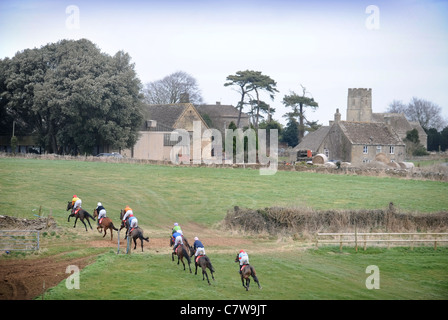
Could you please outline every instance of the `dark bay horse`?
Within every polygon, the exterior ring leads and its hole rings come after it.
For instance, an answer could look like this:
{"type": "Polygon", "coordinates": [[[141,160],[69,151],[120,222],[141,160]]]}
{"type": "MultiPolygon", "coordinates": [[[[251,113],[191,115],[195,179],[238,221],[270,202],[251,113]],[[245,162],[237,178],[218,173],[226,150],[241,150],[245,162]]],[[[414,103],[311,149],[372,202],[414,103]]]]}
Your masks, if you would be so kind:
{"type": "MultiPolygon", "coordinates": [[[[242,284],[244,288],[245,288],[247,292],[249,290],[250,280],[250,276],[252,276],[252,277],[257,284],[259,289],[263,289],[262,288],[256,275],[256,271],[255,270],[251,265],[247,264],[246,264],[242,266],[241,265],[240,271],[242,284]]],[[[235,260],[235,262],[239,262],[238,253],[235,260]]]]}
{"type": "Polygon", "coordinates": [[[133,239],[134,243],[134,250],[136,249],[137,243],[137,239],[140,239],[141,241],[141,247],[143,253],[143,240],[146,240],[144,241],[149,242],[149,237],[144,237],[143,235],[143,231],[140,227],[136,227],[131,230],[130,235],[131,239],[133,239]]]}
{"type": "MultiPolygon", "coordinates": [[[[137,243],[137,239],[141,239],[141,243],[142,253],[143,251],[143,240],[144,240],[149,243],[149,237],[144,237],[143,235],[143,231],[140,227],[136,227],[131,230],[129,235],[134,242],[134,251],[136,248],[137,243]]],[[[126,224],[123,220],[124,212],[125,211],[121,209],[120,216],[121,225],[119,230],[126,228],[125,237],[126,240],[129,232],[129,223],[127,219],[126,224]]]]}
{"type": "MultiPolygon", "coordinates": [[[[101,221],[97,227],[98,232],[101,233],[104,229],[104,233],[103,237],[105,237],[108,229],[110,230],[111,237],[111,241],[113,241],[113,232],[112,230],[118,231],[118,229],[114,227],[113,223],[111,219],[107,217],[105,217],[101,219],[101,221]]],[[[97,209],[94,209],[94,217],[97,218],[98,216],[98,214],[97,209]]]]}
{"type": "MultiPolygon", "coordinates": [[[[211,285],[206,269],[209,268],[213,281],[215,280],[213,273],[215,271],[208,256],[204,255],[200,255],[196,257],[195,258],[195,275],[197,275],[197,272],[198,266],[201,267],[202,271],[203,279],[204,281],[204,274],[207,278],[208,284],[211,285]]],[[[194,252],[190,255],[194,257],[194,252]]]]}
{"type": "MultiPolygon", "coordinates": [[[[175,252],[173,250],[172,255],[172,261],[174,261],[174,255],[177,255],[178,259],[177,265],[178,263],[179,265],[179,261],[181,261],[184,267],[184,271],[186,270],[184,260],[183,262],[183,258],[186,258],[187,261],[189,266],[190,273],[192,273],[190,263],[191,265],[191,261],[190,257],[189,252],[188,250],[191,249],[191,247],[188,249],[187,248],[184,243],[183,245],[178,245],[175,252]]],[[[170,236],[170,247],[174,245],[174,242],[173,237],[170,236]]]]}
{"type": "MultiPolygon", "coordinates": [[[[87,232],[87,227],[84,221],[84,219],[86,219],[91,229],[93,230],[89,220],[90,217],[94,222],[95,220],[95,218],[91,216],[88,212],[81,208],[76,215],[73,211],[68,217],[68,222],[70,221],[70,217],[76,217],[74,225],[74,229],[76,226],[76,225],[78,218],[79,218],[84,225],[87,232]]],[[[72,203],[73,202],[69,201],[67,207],[67,211],[71,209],[72,209],[72,203]]]]}

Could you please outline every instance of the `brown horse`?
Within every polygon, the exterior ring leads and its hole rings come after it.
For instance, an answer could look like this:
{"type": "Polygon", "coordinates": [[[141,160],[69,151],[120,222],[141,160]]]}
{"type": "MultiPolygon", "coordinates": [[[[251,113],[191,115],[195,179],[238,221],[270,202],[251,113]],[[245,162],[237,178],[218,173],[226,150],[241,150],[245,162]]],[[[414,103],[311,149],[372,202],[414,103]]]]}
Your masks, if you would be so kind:
{"type": "MultiPolygon", "coordinates": [[[[191,265],[191,260],[189,255],[187,247],[184,244],[177,246],[176,251],[173,251],[172,254],[172,261],[174,261],[174,255],[177,255],[178,259],[177,265],[178,263],[179,265],[179,261],[181,261],[184,267],[184,271],[186,271],[185,264],[183,260],[184,256],[188,262],[190,273],[192,273],[190,263],[191,265]]],[[[170,246],[174,246],[174,242],[173,237],[170,237],[170,246]]],[[[191,249],[190,247],[190,251],[191,253],[191,249]]]]}
{"type": "Polygon", "coordinates": [[[143,230],[139,227],[135,227],[137,228],[134,228],[130,231],[130,235],[129,235],[134,242],[134,250],[136,249],[137,243],[137,239],[140,239],[141,241],[141,248],[143,253],[143,240],[146,240],[144,241],[149,242],[149,237],[144,237],[143,234],[143,230]]]}
{"type": "MultiPolygon", "coordinates": [[[[137,239],[141,239],[141,243],[142,253],[143,251],[143,240],[149,242],[149,238],[147,236],[146,239],[143,235],[143,231],[140,227],[136,227],[131,230],[129,235],[133,240],[135,245],[134,248],[135,251],[137,243],[137,239]]],[[[127,218],[126,223],[123,220],[124,214],[124,210],[121,210],[120,215],[120,217],[121,225],[119,230],[126,228],[125,237],[126,240],[129,232],[129,221],[127,218]]]]}
{"type": "MultiPolygon", "coordinates": [[[[93,230],[89,220],[90,217],[94,222],[95,220],[95,218],[91,216],[88,212],[81,208],[76,215],[73,211],[68,217],[68,223],[70,219],[70,217],[76,217],[74,225],[74,229],[76,226],[76,225],[78,218],[79,218],[84,225],[87,232],[87,227],[84,221],[84,219],[86,219],[91,229],[93,230]]],[[[71,201],[69,201],[67,207],[66,211],[67,211],[73,208],[71,207],[73,206],[71,201]]]]}
{"type": "MultiPolygon", "coordinates": [[[[211,285],[206,269],[209,268],[213,281],[215,281],[213,274],[215,271],[208,256],[204,255],[200,255],[196,257],[195,258],[195,275],[197,275],[197,272],[198,266],[201,267],[202,271],[203,279],[204,281],[204,274],[207,278],[208,284],[211,285]]],[[[193,252],[192,257],[194,254],[193,252]]]]}
{"type": "MultiPolygon", "coordinates": [[[[110,230],[111,240],[112,242],[113,240],[113,234],[112,230],[118,231],[118,229],[114,227],[113,223],[111,219],[107,217],[105,217],[98,221],[99,223],[97,227],[98,232],[101,233],[104,229],[104,233],[103,237],[105,237],[108,229],[110,230]]],[[[94,217],[97,218],[98,216],[98,214],[97,209],[94,209],[94,217]]]]}
{"type": "MultiPolygon", "coordinates": [[[[252,266],[248,264],[244,264],[240,269],[241,279],[243,287],[248,291],[249,290],[250,280],[250,276],[252,276],[252,277],[257,284],[259,289],[263,289],[262,288],[256,275],[256,271],[255,270],[252,266]]],[[[239,262],[238,253],[235,260],[235,262],[239,262]]]]}

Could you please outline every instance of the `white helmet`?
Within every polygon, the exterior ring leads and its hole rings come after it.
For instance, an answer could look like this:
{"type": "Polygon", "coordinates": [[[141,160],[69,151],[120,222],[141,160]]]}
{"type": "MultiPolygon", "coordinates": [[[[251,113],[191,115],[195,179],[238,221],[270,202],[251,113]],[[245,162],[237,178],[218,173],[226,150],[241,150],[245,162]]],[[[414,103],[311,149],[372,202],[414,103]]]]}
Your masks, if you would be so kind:
{"type": "Polygon", "coordinates": [[[98,202],[97,204],[98,208],[100,206],[102,206],[101,202],[98,202]]]}

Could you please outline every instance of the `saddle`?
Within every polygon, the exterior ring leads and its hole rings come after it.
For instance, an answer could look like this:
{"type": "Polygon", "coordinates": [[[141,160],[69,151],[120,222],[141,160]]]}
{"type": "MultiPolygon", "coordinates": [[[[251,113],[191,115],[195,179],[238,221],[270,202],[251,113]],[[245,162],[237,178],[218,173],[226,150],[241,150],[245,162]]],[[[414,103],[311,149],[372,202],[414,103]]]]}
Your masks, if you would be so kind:
{"type": "Polygon", "coordinates": [[[98,223],[101,224],[104,218],[104,217],[100,219],[98,223]]]}
{"type": "Polygon", "coordinates": [[[202,254],[197,256],[195,261],[196,261],[197,264],[199,259],[200,258],[206,256],[202,254]]]}
{"type": "Polygon", "coordinates": [[[81,209],[82,208],[79,208],[73,212],[75,213],[73,214],[77,215],[78,213],[81,209]]]}
{"type": "Polygon", "coordinates": [[[249,266],[249,264],[243,264],[241,267],[240,271],[242,272],[245,267],[249,266]]]}

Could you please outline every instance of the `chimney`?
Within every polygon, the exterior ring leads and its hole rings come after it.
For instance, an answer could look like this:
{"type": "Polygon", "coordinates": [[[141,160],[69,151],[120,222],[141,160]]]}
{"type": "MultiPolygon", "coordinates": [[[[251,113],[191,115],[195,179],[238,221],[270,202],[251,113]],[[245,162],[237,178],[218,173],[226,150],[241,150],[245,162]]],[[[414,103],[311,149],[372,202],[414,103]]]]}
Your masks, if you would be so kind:
{"type": "Polygon", "coordinates": [[[216,105],[221,105],[221,102],[220,101],[216,101],[216,105]]]}
{"type": "Polygon", "coordinates": [[[181,93],[180,96],[180,103],[188,103],[190,102],[189,98],[189,94],[187,93],[181,93]]]}
{"type": "Polygon", "coordinates": [[[340,121],[341,121],[341,114],[339,112],[339,107],[338,109],[337,107],[336,112],[334,115],[334,122],[337,123],[340,121]]]}

